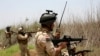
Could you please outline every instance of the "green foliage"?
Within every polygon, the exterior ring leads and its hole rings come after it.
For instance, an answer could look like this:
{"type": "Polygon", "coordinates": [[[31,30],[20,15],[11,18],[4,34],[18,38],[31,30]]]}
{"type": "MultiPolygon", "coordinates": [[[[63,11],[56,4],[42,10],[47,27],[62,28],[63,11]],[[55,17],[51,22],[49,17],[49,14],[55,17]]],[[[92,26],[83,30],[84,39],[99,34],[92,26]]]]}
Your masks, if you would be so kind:
{"type": "Polygon", "coordinates": [[[12,56],[12,54],[19,51],[18,45],[13,45],[15,46],[12,46],[6,49],[0,50],[0,56],[12,56]]]}
{"type": "MultiPolygon", "coordinates": [[[[0,56],[11,56],[15,53],[20,52],[18,44],[14,45],[8,48],[1,50],[0,51],[0,56]]],[[[34,49],[34,46],[33,45],[29,45],[28,48],[30,49],[34,49]]]]}
{"type": "Polygon", "coordinates": [[[30,49],[34,49],[34,45],[29,45],[28,48],[30,49]]]}
{"type": "Polygon", "coordinates": [[[4,31],[1,29],[0,32],[0,34],[4,31]]]}

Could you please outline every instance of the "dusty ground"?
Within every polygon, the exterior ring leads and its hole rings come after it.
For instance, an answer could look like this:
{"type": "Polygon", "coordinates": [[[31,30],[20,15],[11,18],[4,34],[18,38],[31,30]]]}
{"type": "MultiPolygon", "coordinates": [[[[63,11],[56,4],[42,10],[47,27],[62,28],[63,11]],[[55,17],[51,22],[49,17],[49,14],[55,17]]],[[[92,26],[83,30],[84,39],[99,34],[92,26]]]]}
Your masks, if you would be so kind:
{"type": "MultiPolygon", "coordinates": [[[[33,56],[37,56],[37,54],[35,50],[30,50],[30,55],[33,56]]],[[[20,56],[20,52],[13,54],[13,56],[20,56]]]]}

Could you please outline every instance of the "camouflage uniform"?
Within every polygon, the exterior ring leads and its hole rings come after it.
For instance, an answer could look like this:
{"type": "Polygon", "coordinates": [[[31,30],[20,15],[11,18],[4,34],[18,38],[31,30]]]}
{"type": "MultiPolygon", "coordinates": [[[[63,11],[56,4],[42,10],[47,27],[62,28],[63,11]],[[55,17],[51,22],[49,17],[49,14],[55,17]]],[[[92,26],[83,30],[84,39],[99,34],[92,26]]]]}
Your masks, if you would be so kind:
{"type": "Polygon", "coordinates": [[[51,40],[48,39],[53,36],[49,33],[51,32],[47,32],[45,29],[45,31],[41,31],[36,33],[35,37],[36,41],[35,42],[36,48],[38,55],[39,56],[54,56],[55,54],[55,49],[53,44],[51,40]]]}
{"type": "Polygon", "coordinates": [[[21,56],[25,56],[27,53],[27,56],[30,56],[28,48],[27,49],[28,43],[28,34],[27,34],[23,32],[19,32],[17,38],[19,45],[19,47],[21,51],[21,56]]]}

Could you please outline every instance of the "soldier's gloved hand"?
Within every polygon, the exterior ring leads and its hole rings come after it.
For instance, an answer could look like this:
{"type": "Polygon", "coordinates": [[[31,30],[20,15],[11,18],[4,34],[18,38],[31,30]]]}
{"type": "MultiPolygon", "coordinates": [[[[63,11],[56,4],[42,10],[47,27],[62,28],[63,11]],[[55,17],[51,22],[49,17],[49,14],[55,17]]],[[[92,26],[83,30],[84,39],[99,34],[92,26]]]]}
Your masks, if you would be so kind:
{"type": "Polygon", "coordinates": [[[66,44],[67,46],[67,42],[62,42],[58,43],[58,46],[62,48],[60,49],[63,49],[67,47],[66,44]]]}

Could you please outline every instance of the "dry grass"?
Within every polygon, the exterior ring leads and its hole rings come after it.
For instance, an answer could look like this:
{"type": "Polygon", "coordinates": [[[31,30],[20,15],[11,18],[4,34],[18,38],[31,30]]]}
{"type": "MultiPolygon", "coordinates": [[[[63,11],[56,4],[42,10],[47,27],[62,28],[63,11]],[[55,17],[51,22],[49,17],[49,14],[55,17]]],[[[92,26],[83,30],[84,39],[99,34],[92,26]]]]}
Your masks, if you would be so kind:
{"type": "MultiPolygon", "coordinates": [[[[77,21],[73,20],[72,22],[74,23],[69,23],[65,24],[67,23],[62,24],[61,29],[62,34],[65,35],[69,35],[73,37],[79,37],[83,36],[85,38],[89,40],[83,41],[83,42],[79,44],[77,49],[90,49],[95,50],[93,52],[89,53],[89,56],[99,56],[100,50],[100,8],[99,10],[98,8],[97,13],[94,13],[96,14],[89,12],[91,13],[87,13],[86,18],[87,16],[87,21],[85,22],[81,21],[83,20],[77,21]]],[[[24,24],[22,24],[24,27],[26,31],[33,31],[37,30],[37,29],[40,25],[36,22],[34,23],[33,23],[27,26],[24,24]]],[[[3,42],[5,38],[4,31],[4,29],[1,29],[0,32],[0,43],[4,43],[3,42]]],[[[12,29],[13,31],[17,32],[17,28],[21,25],[16,25],[18,26],[13,26],[12,29]]],[[[14,40],[16,42],[15,38],[16,40],[16,36],[15,34],[12,40],[12,44],[14,40]]],[[[77,17],[68,17],[71,19],[77,19],[77,17]]]]}

